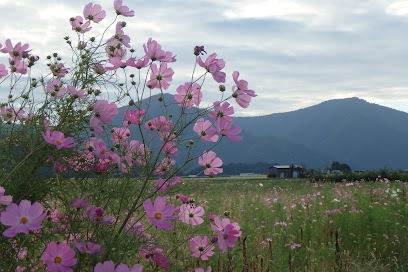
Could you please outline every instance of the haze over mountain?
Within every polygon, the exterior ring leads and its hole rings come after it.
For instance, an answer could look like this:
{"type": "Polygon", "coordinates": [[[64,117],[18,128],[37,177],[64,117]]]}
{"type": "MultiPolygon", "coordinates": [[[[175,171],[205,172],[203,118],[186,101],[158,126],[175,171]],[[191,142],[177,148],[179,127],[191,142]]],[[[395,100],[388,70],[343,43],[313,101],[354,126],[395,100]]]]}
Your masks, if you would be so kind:
{"type": "MultiPolygon", "coordinates": [[[[224,143],[218,146],[214,150],[222,159],[224,164],[233,163],[246,163],[251,164],[259,162],[286,164],[303,164],[308,168],[324,168],[331,165],[334,160],[349,164],[352,169],[377,169],[385,167],[392,169],[408,169],[408,113],[370,103],[358,98],[347,98],[326,101],[314,106],[290,112],[273,114],[255,117],[235,117],[234,124],[242,127],[244,140],[239,142],[232,143],[225,139],[224,143]]],[[[171,95],[166,94],[164,99],[168,105],[165,109],[176,117],[180,109],[171,95]]],[[[150,110],[151,116],[161,115],[163,108],[155,95],[150,101],[150,110]]],[[[121,108],[117,117],[113,122],[118,126],[122,116],[126,108],[121,108]]],[[[184,154],[180,149],[182,158],[184,154]]]]}

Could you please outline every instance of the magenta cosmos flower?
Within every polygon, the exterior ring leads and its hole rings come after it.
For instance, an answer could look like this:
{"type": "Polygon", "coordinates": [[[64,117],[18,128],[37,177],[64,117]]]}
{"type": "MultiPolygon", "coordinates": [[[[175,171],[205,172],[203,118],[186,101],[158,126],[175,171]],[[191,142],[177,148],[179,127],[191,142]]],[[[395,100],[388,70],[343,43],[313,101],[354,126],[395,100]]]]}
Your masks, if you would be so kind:
{"type": "Polygon", "coordinates": [[[197,236],[190,240],[190,249],[193,253],[192,256],[194,257],[201,258],[201,260],[208,260],[208,257],[212,256],[215,252],[212,250],[216,247],[213,245],[208,245],[208,239],[205,235],[203,239],[199,236],[197,236]]]}
{"type": "Polygon", "coordinates": [[[199,106],[202,96],[203,96],[200,90],[200,85],[196,83],[192,84],[188,82],[183,85],[180,85],[176,90],[178,94],[174,95],[175,100],[177,101],[179,106],[191,108],[193,105],[199,106]]]}
{"type": "Polygon", "coordinates": [[[234,71],[232,75],[233,77],[234,82],[236,83],[236,87],[240,90],[242,90],[247,94],[252,97],[256,97],[255,91],[251,90],[248,89],[248,82],[244,80],[238,80],[238,78],[240,74],[238,71],[234,71]]]}
{"type": "Polygon", "coordinates": [[[31,201],[27,200],[22,200],[19,205],[12,203],[7,206],[5,211],[1,212],[1,223],[6,226],[12,226],[3,232],[3,235],[7,237],[13,237],[19,233],[28,234],[29,230],[37,230],[44,227],[40,225],[47,213],[43,213],[44,208],[40,203],[36,202],[31,206],[31,201]]]}
{"type": "Polygon", "coordinates": [[[171,68],[167,68],[167,63],[162,63],[160,64],[160,68],[158,69],[156,64],[153,63],[151,66],[151,71],[150,79],[147,83],[147,86],[152,89],[157,88],[167,90],[170,85],[168,82],[172,80],[172,75],[173,77],[174,72],[171,68]]]}
{"type": "Polygon", "coordinates": [[[215,53],[214,53],[209,56],[208,57],[204,63],[201,59],[201,57],[198,57],[197,62],[199,65],[207,70],[207,72],[211,73],[211,74],[216,82],[221,83],[225,83],[226,74],[220,70],[225,67],[225,61],[221,59],[216,59],[217,54],[215,53]]]}
{"type": "Polygon", "coordinates": [[[150,37],[146,45],[145,44],[143,45],[146,56],[145,54],[145,58],[146,57],[144,61],[146,61],[146,58],[151,59],[149,60],[155,61],[157,60],[163,62],[176,62],[176,57],[172,56],[172,52],[162,50],[161,45],[151,38],[150,37]]]}
{"type": "Polygon", "coordinates": [[[4,188],[0,186],[0,205],[9,205],[12,201],[12,196],[5,195],[4,196],[5,190],[4,188]]]}
{"type": "Polygon", "coordinates": [[[114,8],[116,11],[117,15],[121,15],[127,17],[133,17],[134,15],[134,11],[130,11],[128,7],[122,5],[122,0],[115,0],[114,3],[114,8]]]}
{"type": "Polygon", "coordinates": [[[224,253],[227,247],[231,247],[231,248],[235,246],[234,242],[241,234],[240,230],[240,226],[236,223],[230,223],[230,220],[227,218],[222,219],[218,217],[217,216],[214,220],[215,225],[211,224],[211,226],[212,230],[218,233],[218,249],[220,249],[224,253]]]}
{"type": "Polygon", "coordinates": [[[223,172],[223,168],[219,168],[222,164],[223,163],[221,159],[217,157],[216,158],[216,153],[212,151],[207,152],[204,152],[202,156],[199,157],[199,162],[198,162],[200,166],[204,166],[206,169],[204,170],[204,174],[212,176],[223,172]]]}
{"type": "Polygon", "coordinates": [[[199,118],[192,129],[205,141],[215,142],[218,140],[219,136],[217,135],[217,131],[216,129],[212,127],[212,123],[210,121],[206,120],[203,119],[205,118],[199,118]]]}
{"type": "Polygon", "coordinates": [[[99,263],[95,266],[94,271],[95,272],[142,272],[143,268],[143,266],[139,264],[134,265],[130,270],[126,264],[120,264],[115,268],[113,261],[106,261],[103,263],[99,263]]]}
{"type": "Polygon", "coordinates": [[[148,217],[151,223],[159,229],[159,230],[164,229],[172,229],[175,227],[165,220],[177,220],[178,217],[173,215],[176,209],[172,204],[166,206],[166,199],[163,197],[156,197],[155,201],[153,206],[150,198],[143,202],[143,206],[148,217]]]}
{"type": "Polygon", "coordinates": [[[179,220],[180,220],[184,223],[193,225],[199,225],[203,223],[204,221],[201,217],[205,214],[204,209],[200,206],[196,207],[193,203],[189,204],[185,204],[181,205],[180,209],[180,213],[178,214],[179,220]]]}
{"type": "Polygon", "coordinates": [[[52,131],[48,130],[47,129],[46,134],[42,133],[44,139],[47,143],[52,144],[56,146],[58,150],[66,148],[70,148],[76,145],[77,144],[72,142],[75,140],[71,137],[69,137],[65,138],[64,134],[62,132],[56,131],[52,131]]]}
{"type": "Polygon", "coordinates": [[[7,39],[5,43],[5,47],[0,50],[0,52],[5,53],[9,53],[9,54],[13,59],[17,59],[17,58],[26,56],[28,53],[27,49],[29,48],[29,44],[26,44],[22,45],[21,42],[18,42],[14,47],[12,44],[10,39],[7,39]]]}
{"type": "Polygon", "coordinates": [[[106,13],[99,4],[92,5],[94,4],[92,3],[88,3],[85,7],[83,11],[84,18],[90,21],[92,21],[96,23],[98,23],[104,19],[106,15],[106,13]]]}
{"type": "Polygon", "coordinates": [[[178,185],[179,182],[181,178],[179,177],[175,177],[172,179],[170,179],[166,181],[161,178],[160,178],[156,181],[155,186],[158,190],[156,190],[160,192],[164,192],[168,189],[177,185],[178,185]]]}
{"type": "Polygon", "coordinates": [[[69,246],[64,242],[57,244],[56,242],[52,242],[48,244],[47,243],[47,247],[41,257],[41,260],[46,263],[49,272],[69,272],[74,270],[69,267],[77,264],[77,259],[75,259],[75,251],[69,246]]]}

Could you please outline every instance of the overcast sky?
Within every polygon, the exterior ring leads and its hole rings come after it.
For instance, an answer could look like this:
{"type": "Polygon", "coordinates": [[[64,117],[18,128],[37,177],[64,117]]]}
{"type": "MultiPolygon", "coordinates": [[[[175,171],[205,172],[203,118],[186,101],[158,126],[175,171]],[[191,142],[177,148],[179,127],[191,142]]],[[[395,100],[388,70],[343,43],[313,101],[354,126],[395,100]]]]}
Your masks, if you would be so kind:
{"type": "MultiPolygon", "coordinates": [[[[237,109],[238,115],[261,115],[294,110],[314,105],[326,100],[350,97],[359,97],[371,102],[408,112],[408,1],[376,0],[253,0],[149,1],[124,0],[124,4],[135,11],[136,15],[130,18],[120,17],[128,23],[125,31],[131,38],[131,46],[136,49],[136,56],[141,57],[143,53],[142,45],[151,37],[159,42],[164,49],[177,55],[178,62],[170,65],[175,71],[174,82],[169,92],[174,94],[176,86],[189,80],[195,58],[192,52],[195,45],[204,45],[208,54],[215,53],[226,61],[227,87],[232,85],[231,73],[235,70],[240,71],[241,77],[249,82],[249,87],[259,95],[252,100],[249,108],[244,111],[237,109]]],[[[59,51],[66,59],[70,57],[63,39],[67,35],[74,36],[68,21],[70,17],[82,16],[83,6],[91,1],[73,0],[1,0],[0,5],[0,44],[10,37],[14,45],[18,41],[29,44],[33,54],[40,56],[44,66],[46,54],[59,51]]],[[[101,5],[107,11],[107,17],[100,24],[93,24],[92,36],[98,34],[114,19],[113,0],[92,1],[101,5]]],[[[203,88],[205,102],[211,102],[218,98],[214,85],[209,84],[207,89],[203,88]]],[[[6,63],[7,59],[4,55],[0,57],[0,63],[6,63]]]]}

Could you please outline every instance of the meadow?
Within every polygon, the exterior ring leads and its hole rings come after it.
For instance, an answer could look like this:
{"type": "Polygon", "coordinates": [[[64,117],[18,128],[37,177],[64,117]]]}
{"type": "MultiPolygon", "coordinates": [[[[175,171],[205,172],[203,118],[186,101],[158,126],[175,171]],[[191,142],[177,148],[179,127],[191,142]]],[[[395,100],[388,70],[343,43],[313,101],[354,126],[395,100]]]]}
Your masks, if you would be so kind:
{"type": "MultiPolygon", "coordinates": [[[[228,254],[219,257],[213,256],[206,265],[212,265],[213,271],[408,271],[408,257],[406,232],[408,227],[407,214],[407,184],[380,178],[376,181],[346,181],[338,183],[312,183],[306,180],[268,179],[261,177],[234,177],[232,178],[215,178],[207,180],[186,179],[183,193],[205,208],[220,216],[227,217],[240,224],[242,233],[236,247],[229,250],[228,254]]],[[[179,258],[183,263],[181,254],[179,258]]],[[[183,236],[183,232],[177,235],[183,236]]]]}

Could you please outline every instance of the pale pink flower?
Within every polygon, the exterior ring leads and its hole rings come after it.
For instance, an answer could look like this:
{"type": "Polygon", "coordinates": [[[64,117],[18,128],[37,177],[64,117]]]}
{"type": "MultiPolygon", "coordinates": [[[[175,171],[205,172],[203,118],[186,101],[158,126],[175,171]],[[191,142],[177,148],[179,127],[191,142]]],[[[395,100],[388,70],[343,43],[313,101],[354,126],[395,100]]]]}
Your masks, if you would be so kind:
{"type": "Polygon", "coordinates": [[[76,90],[76,88],[74,86],[70,85],[68,85],[67,88],[68,91],[74,98],[85,99],[89,96],[88,95],[83,89],[76,90]]]}
{"type": "Polygon", "coordinates": [[[175,177],[172,179],[170,179],[166,181],[161,178],[158,179],[155,184],[155,187],[159,189],[156,191],[163,192],[164,192],[170,188],[175,186],[178,185],[179,182],[181,178],[179,177],[175,177]]]}
{"type": "Polygon", "coordinates": [[[104,208],[96,207],[93,205],[91,205],[87,207],[86,212],[87,215],[91,222],[92,222],[98,225],[99,224],[109,224],[113,223],[114,219],[113,217],[106,215],[105,211],[102,209],[104,208]]]}
{"type": "Polygon", "coordinates": [[[70,272],[74,270],[69,267],[77,264],[77,259],[75,259],[75,251],[64,242],[57,244],[56,242],[52,242],[48,244],[47,243],[47,247],[41,257],[41,260],[46,263],[49,272],[70,272]]]}
{"type": "Polygon", "coordinates": [[[200,102],[201,102],[202,94],[200,88],[201,88],[199,84],[195,83],[193,85],[189,82],[188,82],[183,85],[180,85],[176,90],[178,94],[174,95],[175,100],[179,103],[179,106],[191,108],[194,105],[199,106],[200,102]]]}
{"type": "Polygon", "coordinates": [[[112,117],[118,114],[118,109],[115,103],[114,102],[110,103],[107,102],[109,101],[103,100],[98,100],[94,105],[93,109],[95,113],[95,115],[102,123],[106,124],[112,122],[112,117]]]}
{"type": "Polygon", "coordinates": [[[194,272],[207,272],[211,272],[212,270],[211,266],[208,266],[206,270],[204,271],[204,269],[199,267],[197,268],[195,268],[194,272]]]}
{"type": "Polygon", "coordinates": [[[6,109],[5,107],[1,107],[0,110],[1,116],[5,122],[14,122],[20,120],[24,118],[25,111],[23,109],[19,109],[17,112],[12,108],[10,108],[6,109]]]}
{"type": "Polygon", "coordinates": [[[7,70],[5,65],[4,64],[0,64],[0,78],[6,77],[5,76],[8,74],[8,70],[7,70]]]}
{"type": "Polygon", "coordinates": [[[3,232],[3,235],[7,237],[13,237],[20,233],[28,234],[30,230],[37,230],[43,227],[40,224],[46,216],[46,213],[43,213],[44,209],[40,203],[36,202],[31,206],[31,201],[27,200],[22,200],[19,205],[12,203],[7,206],[5,211],[1,212],[0,222],[6,226],[12,226],[3,232]]]}
{"type": "Polygon", "coordinates": [[[163,62],[176,62],[176,57],[172,56],[172,52],[162,50],[161,45],[157,43],[157,41],[151,39],[150,37],[146,45],[143,45],[146,56],[148,58],[153,61],[157,60],[163,62]]]}
{"type": "Polygon", "coordinates": [[[177,216],[173,216],[175,211],[175,207],[171,204],[166,206],[166,198],[157,196],[153,206],[152,202],[150,198],[143,202],[143,206],[150,222],[160,230],[163,229],[172,229],[175,227],[165,220],[177,220],[177,216]]]}
{"type": "Polygon", "coordinates": [[[53,79],[55,80],[49,80],[46,85],[47,92],[51,94],[51,96],[58,98],[62,98],[66,92],[66,88],[63,88],[62,85],[61,81],[57,79],[53,79]]]}
{"type": "Polygon", "coordinates": [[[53,131],[47,130],[45,134],[43,132],[42,134],[44,139],[47,143],[52,144],[56,146],[58,150],[66,148],[70,148],[76,145],[77,144],[72,142],[75,140],[71,137],[69,137],[65,138],[64,134],[61,132],[57,131],[53,131]]]}
{"type": "Polygon", "coordinates": [[[106,15],[106,13],[99,4],[92,5],[94,4],[92,3],[88,3],[84,8],[83,12],[84,18],[90,21],[92,21],[96,23],[98,23],[104,19],[106,15]]]}
{"type": "Polygon", "coordinates": [[[243,139],[241,136],[237,136],[235,135],[241,133],[242,129],[238,126],[232,127],[232,122],[227,120],[222,120],[218,119],[215,124],[218,134],[224,136],[229,140],[232,142],[240,141],[243,139]]]}
{"type": "Polygon", "coordinates": [[[225,67],[225,61],[221,59],[216,59],[217,54],[215,53],[214,53],[209,56],[208,57],[204,63],[199,56],[197,59],[197,62],[199,65],[207,70],[207,72],[211,73],[211,74],[216,82],[221,83],[225,83],[226,74],[220,70],[225,67]]]}
{"type": "Polygon", "coordinates": [[[9,205],[12,201],[12,196],[6,195],[4,195],[5,191],[5,189],[4,188],[0,186],[0,205],[9,205]]]}
{"type": "Polygon", "coordinates": [[[216,157],[216,153],[212,151],[207,152],[204,152],[202,156],[199,157],[199,165],[203,166],[205,167],[204,174],[211,176],[224,172],[222,168],[218,168],[222,165],[222,161],[220,158],[216,157]]]}
{"type": "Polygon", "coordinates": [[[240,226],[236,223],[230,223],[230,220],[227,218],[221,219],[217,216],[214,220],[215,225],[211,224],[211,226],[212,230],[218,233],[218,249],[220,249],[224,253],[227,247],[231,247],[231,248],[235,246],[234,242],[241,234],[240,230],[240,226]]]}
{"type": "Polygon", "coordinates": [[[91,30],[93,28],[91,27],[87,27],[90,25],[90,21],[83,23],[83,19],[82,16],[77,16],[74,18],[70,18],[70,20],[69,20],[73,30],[80,33],[85,33],[91,30]]]}
{"type": "Polygon", "coordinates": [[[125,140],[130,137],[130,130],[126,128],[122,128],[114,127],[111,133],[112,133],[111,140],[116,143],[120,143],[124,141],[125,140]]]}
{"type": "Polygon", "coordinates": [[[225,102],[221,105],[219,101],[217,101],[213,103],[214,108],[214,112],[209,112],[210,117],[214,118],[216,120],[220,119],[221,120],[225,120],[232,121],[234,117],[228,116],[234,114],[234,110],[232,106],[230,108],[230,104],[227,102],[225,102]]]}
{"type": "Polygon", "coordinates": [[[146,111],[142,109],[138,110],[126,110],[125,113],[125,117],[124,115],[125,120],[127,120],[129,124],[139,125],[142,121],[142,116],[145,115],[146,111]]]}
{"type": "Polygon", "coordinates": [[[210,257],[216,253],[212,250],[216,247],[213,245],[208,245],[208,239],[206,235],[202,238],[199,236],[197,236],[190,240],[190,249],[193,253],[192,255],[193,257],[202,258],[200,259],[204,261],[209,259],[207,258],[210,257]]]}
{"type": "Polygon", "coordinates": [[[240,90],[240,89],[235,90],[235,87],[233,87],[233,92],[232,97],[235,98],[236,102],[243,108],[247,108],[248,107],[251,100],[251,96],[248,95],[244,90],[240,90]]]}
{"type": "Polygon", "coordinates": [[[152,89],[157,88],[167,90],[170,85],[168,82],[172,80],[172,75],[173,77],[174,72],[171,68],[167,68],[167,63],[162,63],[161,62],[159,70],[156,65],[157,64],[152,64],[151,67],[151,72],[150,79],[147,83],[146,85],[150,88],[152,89]]]}
{"type": "Polygon", "coordinates": [[[178,152],[178,148],[177,148],[175,143],[173,142],[169,142],[165,143],[162,149],[162,153],[166,154],[168,156],[176,156],[178,155],[177,150],[178,152]]]}
{"type": "Polygon", "coordinates": [[[26,74],[27,72],[27,68],[28,66],[26,62],[20,57],[13,59],[9,59],[10,69],[11,73],[15,73],[26,74]]]}
{"type": "Polygon", "coordinates": [[[102,135],[100,136],[105,135],[101,132],[103,131],[103,127],[99,125],[99,119],[97,117],[93,116],[90,119],[91,130],[97,134],[98,135],[102,135]]]}
{"type": "Polygon", "coordinates": [[[74,245],[80,252],[90,254],[100,254],[104,252],[105,250],[101,248],[101,246],[97,244],[90,242],[84,242],[86,241],[79,242],[75,239],[74,241],[74,245]]]}
{"type": "Polygon", "coordinates": [[[5,53],[9,53],[9,54],[13,59],[26,57],[29,51],[26,50],[29,48],[29,44],[26,44],[22,45],[21,42],[18,42],[13,48],[13,46],[10,39],[7,39],[5,43],[5,47],[0,50],[0,52],[5,53]]]}
{"type": "Polygon", "coordinates": [[[118,15],[122,15],[126,17],[133,17],[134,15],[134,11],[130,11],[128,7],[122,5],[122,0],[115,0],[114,3],[114,9],[116,10],[116,14],[118,15]]]}
{"type": "Polygon", "coordinates": [[[68,71],[61,62],[57,64],[53,64],[49,66],[51,71],[54,76],[59,77],[65,77],[65,76],[68,72],[68,71]]]}
{"type": "Polygon", "coordinates": [[[190,224],[193,226],[202,224],[205,221],[201,218],[204,214],[204,210],[201,206],[197,206],[197,207],[192,203],[188,204],[185,204],[181,205],[180,209],[180,213],[178,214],[179,220],[183,222],[183,223],[190,224]]]}
{"type": "Polygon", "coordinates": [[[130,58],[126,61],[124,62],[118,57],[113,57],[115,58],[110,58],[109,61],[113,66],[114,67],[105,67],[104,70],[107,71],[115,70],[119,68],[125,68],[128,66],[135,66],[134,62],[135,60],[135,58],[130,58]]]}
{"type": "Polygon", "coordinates": [[[212,127],[212,123],[209,121],[202,118],[198,119],[193,128],[193,129],[204,141],[217,142],[219,137],[217,134],[217,130],[216,129],[212,127]]]}
{"type": "Polygon", "coordinates": [[[233,79],[236,84],[237,89],[242,90],[248,95],[252,97],[256,97],[257,96],[253,90],[248,90],[248,82],[244,80],[238,80],[239,74],[239,72],[238,71],[234,71],[232,75],[233,79]]]}

